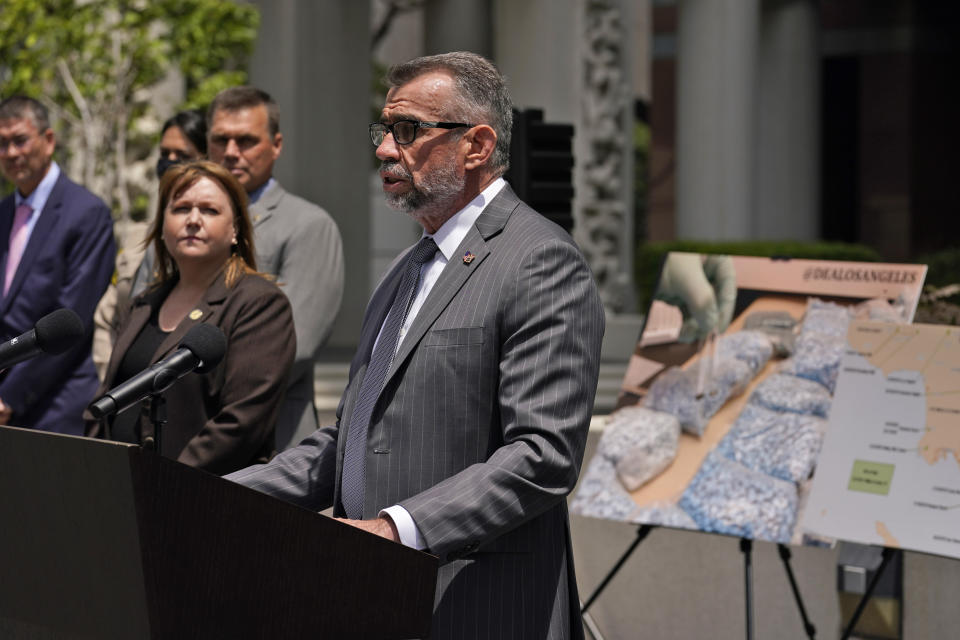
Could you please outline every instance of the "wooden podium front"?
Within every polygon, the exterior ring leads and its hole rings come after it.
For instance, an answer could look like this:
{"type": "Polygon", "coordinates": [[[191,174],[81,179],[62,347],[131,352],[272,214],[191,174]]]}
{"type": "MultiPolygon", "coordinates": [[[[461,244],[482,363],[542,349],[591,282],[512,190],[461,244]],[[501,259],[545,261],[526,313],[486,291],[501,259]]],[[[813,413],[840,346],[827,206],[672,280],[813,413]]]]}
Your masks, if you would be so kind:
{"type": "Polygon", "coordinates": [[[201,471],[126,444],[0,426],[0,637],[36,640],[86,638],[364,638],[425,638],[429,636],[437,569],[437,559],[201,471]]]}

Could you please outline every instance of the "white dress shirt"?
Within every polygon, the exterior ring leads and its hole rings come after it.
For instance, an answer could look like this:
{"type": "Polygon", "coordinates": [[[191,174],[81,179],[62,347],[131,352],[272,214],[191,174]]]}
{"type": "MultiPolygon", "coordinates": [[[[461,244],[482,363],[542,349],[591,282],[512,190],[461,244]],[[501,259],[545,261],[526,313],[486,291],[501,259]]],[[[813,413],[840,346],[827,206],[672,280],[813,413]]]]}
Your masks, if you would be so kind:
{"type": "MultiPolygon", "coordinates": [[[[399,334],[397,345],[398,349],[412,323],[447,263],[455,257],[455,252],[486,206],[502,189],[507,183],[502,178],[497,178],[475,198],[442,225],[432,236],[439,249],[434,258],[422,266],[415,294],[399,334]]],[[[394,505],[380,511],[379,516],[389,516],[397,528],[401,543],[406,546],[421,550],[427,547],[409,512],[400,505],[394,505]]],[[[424,232],[423,236],[430,236],[424,232]]]]}

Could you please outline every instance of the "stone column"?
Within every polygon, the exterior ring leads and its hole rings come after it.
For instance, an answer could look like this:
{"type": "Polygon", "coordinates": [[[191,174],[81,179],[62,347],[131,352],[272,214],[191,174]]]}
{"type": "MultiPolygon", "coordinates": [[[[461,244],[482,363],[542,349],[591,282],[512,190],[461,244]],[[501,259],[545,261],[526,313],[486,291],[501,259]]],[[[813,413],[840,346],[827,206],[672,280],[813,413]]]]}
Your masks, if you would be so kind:
{"type": "Polygon", "coordinates": [[[820,186],[820,70],[819,16],[813,0],[765,0],[762,4],[759,35],[757,117],[754,191],[753,236],[757,238],[811,240],[819,236],[820,186]]]}
{"type": "Polygon", "coordinates": [[[714,240],[746,238],[750,236],[753,205],[754,131],[759,0],[680,0],[677,42],[677,106],[676,237],[714,240]]]}
{"type": "Polygon", "coordinates": [[[633,114],[635,49],[646,45],[649,34],[632,32],[639,11],[646,10],[646,3],[629,0],[498,0],[494,7],[496,43],[494,58],[508,79],[517,108],[542,107],[546,122],[574,124],[574,237],[589,261],[608,313],[603,358],[613,360],[628,358],[637,340],[641,318],[630,314],[636,311],[633,277],[634,235],[633,230],[633,114]]]}
{"type": "Polygon", "coordinates": [[[346,265],[346,284],[340,312],[328,346],[355,347],[369,292],[369,259],[370,235],[368,178],[372,152],[368,137],[370,93],[369,2],[257,0],[261,13],[261,25],[251,65],[250,83],[269,92],[278,101],[285,148],[273,172],[286,189],[325,208],[337,222],[343,239],[346,265]]]}
{"type": "Polygon", "coordinates": [[[425,51],[427,55],[464,50],[490,57],[493,49],[491,0],[426,0],[424,8],[424,19],[425,23],[424,38],[425,51]]]}
{"type": "MultiPolygon", "coordinates": [[[[582,33],[585,13],[582,8],[583,0],[497,0],[493,9],[496,38],[493,59],[507,78],[512,98],[518,109],[539,108],[544,110],[545,121],[578,125],[581,111],[582,82],[579,70],[582,65],[582,53],[578,43],[582,33]]],[[[576,126],[575,137],[581,133],[576,126]]]]}
{"type": "Polygon", "coordinates": [[[630,0],[585,0],[581,10],[585,12],[581,42],[582,50],[580,116],[575,150],[577,162],[574,236],[586,255],[597,279],[605,308],[615,314],[634,312],[636,303],[633,281],[634,234],[633,229],[633,130],[632,49],[636,39],[627,31],[634,22],[631,13],[636,9],[630,0]]]}
{"type": "Polygon", "coordinates": [[[574,124],[574,237],[586,256],[598,283],[606,309],[614,314],[635,311],[633,286],[633,217],[632,88],[635,35],[629,32],[636,8],[629,0],[531,0],[520,3],[501,0],[496,4],[496,60],[508,79],[517,108],[542,107],[546,121],[574,124]]]}

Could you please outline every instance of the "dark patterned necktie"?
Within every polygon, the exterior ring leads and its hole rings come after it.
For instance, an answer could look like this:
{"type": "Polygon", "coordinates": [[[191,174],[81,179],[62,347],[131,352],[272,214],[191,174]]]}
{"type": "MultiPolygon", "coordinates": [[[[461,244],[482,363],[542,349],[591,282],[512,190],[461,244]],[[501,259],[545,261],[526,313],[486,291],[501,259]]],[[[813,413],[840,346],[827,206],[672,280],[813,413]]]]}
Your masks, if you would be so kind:
{"type": "Polygon", "coordinates": [[[433,258],[438,248],[432,237],[424,237],[414,248],[407,259],[399,286],[366,370],[349,424],[343,464],[341,488],[341,500],[348,518],[361,519],[363,512],[365,457],[367,446],[367,435],[372,412],[397,349],[399,333],[405,319],[417,285],[421,267],[433,258]]]}

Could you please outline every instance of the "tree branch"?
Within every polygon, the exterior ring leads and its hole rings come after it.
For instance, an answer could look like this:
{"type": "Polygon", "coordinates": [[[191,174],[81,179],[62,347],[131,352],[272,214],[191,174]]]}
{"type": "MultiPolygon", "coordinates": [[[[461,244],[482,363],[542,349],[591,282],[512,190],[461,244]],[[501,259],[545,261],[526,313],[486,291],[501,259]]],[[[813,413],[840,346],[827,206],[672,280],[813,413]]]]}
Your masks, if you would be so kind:
{"type": "Polygon", "coordinates": [[[93,117],[87,102],[75,81],[65,60],[61,57],[57,59],[56,65],[59,73],[78,110],[81,114],[83,137],[85,143],[84,164],[84,184],[89,187],[93,186],[95,163],[91,161],[96,148],[96,142],[93,132],[93,117]]]}
{"type": "Polygon", "coordinates": [[[67,121],[70,126],[79,126],[81,122],[71,113],[62,107],[48,95],[45,93],[39,96],[38,100],[46,106],[49,111],[54,113],[57,117],[62,118],[67,121]]]}
{"type": "Polygon", "coordinates": [[[115,173],[115,193],[120,210],[119,214],[122,220],[129,221],[131,208],[126,176],[126,153],[127,131],[129,115],[129,107],[127,96],[135,75],[132,69],[132,57],[128,57],[124,60],[121,35],[115,30],[112,39],[112,51],[115,64],[123,59],[125,64],[117,64],[117,85],[113,100],[116,119],[116,134],[114,150],[115,173]]]}

